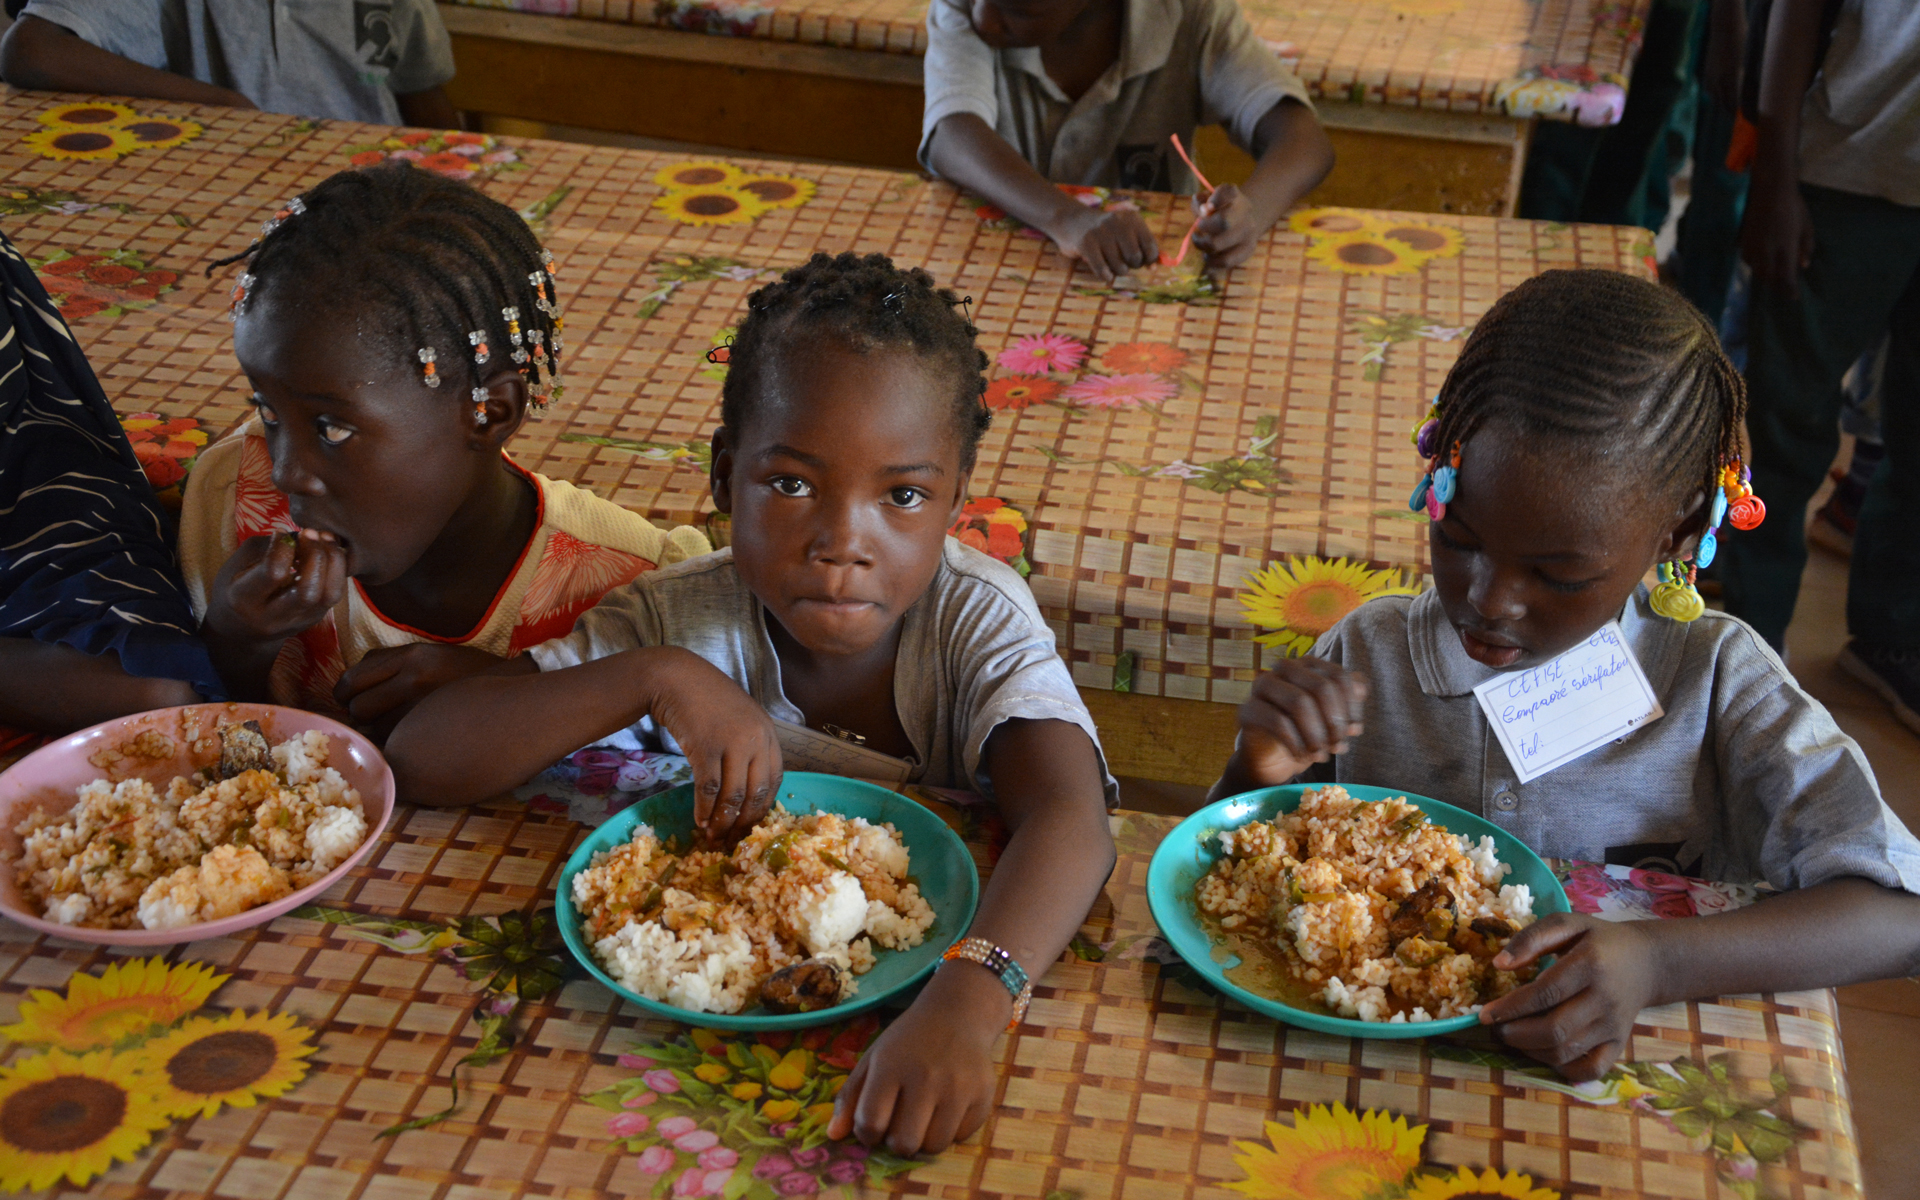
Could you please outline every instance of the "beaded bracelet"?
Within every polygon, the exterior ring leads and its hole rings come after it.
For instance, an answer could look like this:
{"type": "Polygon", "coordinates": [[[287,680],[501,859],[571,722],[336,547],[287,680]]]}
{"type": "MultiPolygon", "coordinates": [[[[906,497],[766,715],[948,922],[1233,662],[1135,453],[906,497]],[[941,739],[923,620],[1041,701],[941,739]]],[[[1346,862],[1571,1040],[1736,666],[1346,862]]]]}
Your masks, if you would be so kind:
{"type": "Polygon", "coordinates": [[[1032,994],[1032,983],[1026,972],[1007,950],[982,938],[968,937],[954,944],[942,956],[943,961],[962,959],[980,964],[995,973],[1013,998],[1013,1013],[1007,1028],[1011,1031],[1020,1025],[1028,1009],[1032,994]]]}

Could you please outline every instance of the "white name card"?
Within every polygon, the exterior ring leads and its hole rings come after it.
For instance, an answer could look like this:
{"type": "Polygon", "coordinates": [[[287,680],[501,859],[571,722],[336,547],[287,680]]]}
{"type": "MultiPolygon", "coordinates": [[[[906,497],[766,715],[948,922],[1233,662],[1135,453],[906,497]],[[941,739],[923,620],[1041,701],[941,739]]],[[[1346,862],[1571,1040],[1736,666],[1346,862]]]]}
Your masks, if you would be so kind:
{"type": "Polygon", "coordinates": [[[1473,689],[1521,783],[1529,782],[1662,716],[1663,711],[1634,655],[1627,645],[1616,622],[1610,622],[1580,644],[1540,667],[1499,675],[1473,689]]]}

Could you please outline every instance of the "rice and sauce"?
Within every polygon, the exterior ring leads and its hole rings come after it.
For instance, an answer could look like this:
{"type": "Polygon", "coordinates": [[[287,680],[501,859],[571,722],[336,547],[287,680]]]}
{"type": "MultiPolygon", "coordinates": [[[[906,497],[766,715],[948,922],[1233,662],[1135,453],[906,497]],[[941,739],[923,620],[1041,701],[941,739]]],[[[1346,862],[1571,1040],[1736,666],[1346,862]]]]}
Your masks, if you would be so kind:
{"type": "MultiPolygon", "coordinates": [[[[13,867],[22,900],[53,922],[95,929],[175,929],[232,916],[278,899],[324,877],[360,846],[369,832],[359,793],[328,763],[329,738],[311,729],[270,747],[256,722],[220,728],[221,764],[157,787],[143,778],[97,779],[77,789],[75,806],[63,813],[36,811],[14,826],[23,848],[13,867]]],[[[159,760],[174,756],[174,743],[167,735],[148,730],[120,758],[159,760]]]]}
{"type": "Polygon", "coordinates": [[[1223,855],[1195,887],[1202,919],[1244,962],[1226,973],[1236,983],[1293,1005],[1372,1022],[1423,1022],[1466,1014],[1510,991],[1528,976],[1494,968],[1491,960],[1514,934],[1533,921],[1529,887],[1503,883],[1511,868],[1497,860],[1491,836],[1474,842],[1434,824],[1419,808],[1400,797],[1373,802],[1359,801],[1337,785],[1306,790],[1297,808],[1270,821],[1258,821],[1218,834],[1223,855]]]}
{"type": "Polygon", "coordinates": [[[812,1011],[851,999],[859,977],[873,967],[875,948],[903,950],[920,944],[935,915],[909,875],[909,853],[894,826],[821,812],[794,815],[778,805],[734,847],[681,849],[644,824],[636,825],[631,841],[599,854],[573,879],[571,894],[595,958],[617,983],[638,995],[692,1011],[737,1013],[760,1002],[780,1011],[812,1011]]]}

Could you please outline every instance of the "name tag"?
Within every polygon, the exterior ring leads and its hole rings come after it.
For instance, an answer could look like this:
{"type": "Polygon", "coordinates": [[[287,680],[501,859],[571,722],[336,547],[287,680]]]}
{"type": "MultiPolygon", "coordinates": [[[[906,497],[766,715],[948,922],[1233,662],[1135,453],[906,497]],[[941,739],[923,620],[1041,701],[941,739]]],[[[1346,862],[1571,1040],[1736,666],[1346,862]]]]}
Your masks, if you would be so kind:
{"type": "Polygon", "coordinates": [[[1608,623],[1585,641],[1541,667],[1499,675],[1473,690],[1521,783],[1528,782],[1663,716],[1663,710],[1615,621],[1608,623]]]}

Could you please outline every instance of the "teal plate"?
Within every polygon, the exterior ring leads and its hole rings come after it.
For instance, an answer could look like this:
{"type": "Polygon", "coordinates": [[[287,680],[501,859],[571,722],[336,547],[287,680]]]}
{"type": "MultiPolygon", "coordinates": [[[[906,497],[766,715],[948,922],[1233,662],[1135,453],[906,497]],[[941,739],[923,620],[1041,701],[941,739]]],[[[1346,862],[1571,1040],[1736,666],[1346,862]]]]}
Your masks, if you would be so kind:
{"type": "Polygon", "coordinates": [[[593,956],[571,898],[573,876],[588,866],[593,855],[630,841],[636,824],[648,824],[661,839],[677,838],[682,846],[690,845],[694,830],[692,785],[688,784],[642,799],[595,830],[576,848],[561,872],[557,889],[557,920],[569,951],[598,981],[629,1002],[661,1016],[706,1027],[758,1031],[800,1028],[832,1022],[879,1004],[922,981],[939,964],[943,952],[969,928],[978,902],[979,873],[965,844],[938,815],[906,797],[869,783],[822,774],[787,772],[780,789],[780,802],[793,814],[824,811],[877,824],[891,823],[900,833],[910,855],[910,873],[936,916],[920,945],[904,951],[875,950],[876,965],[860,978],[855,998],[830,1009],[798,1014],[775,1014],[758,1007],[736,1014],[695,1012],[643,997],[612,981],[593,956]]]}
{"type": "MultiPolygon", "coordinates": [[[[1195,898],[1196,885],[1222,855],[1215,834],[1292,811],[1311,785],[1294,784],[1257,790],[1214,803],[1189,816],[1164,838],[1150,864],[1147,885],[1152,916],[1175,951],[1212,986],[1248,1007],[1294,1025],[1346,1037],[1404,1039],[1455,1032],[1475,1026],[1479,1018],[1473,1013],[1429,1022],[1393,1024],[1361,1021],[1309,1011],[1249,991],[1228,980],[1224,971],[1240,961],[1232,956],[1225,965],[1214,961],[1216,942],[1201,922],[1195,898]]],[[[1482,835],[1492,835],[1499,860],[1513,868],[1503,883],[1530,886],[1535,917],[1571,910],[1564,890],[1549,868],[1530,848],[1489,822],[1453,806],[1403,791],[1349,784],[1344,789],[1357,799],[1371,801],[1402,797],[1425,812],[1434,823],[1477,842],[1482,835]]]]}

